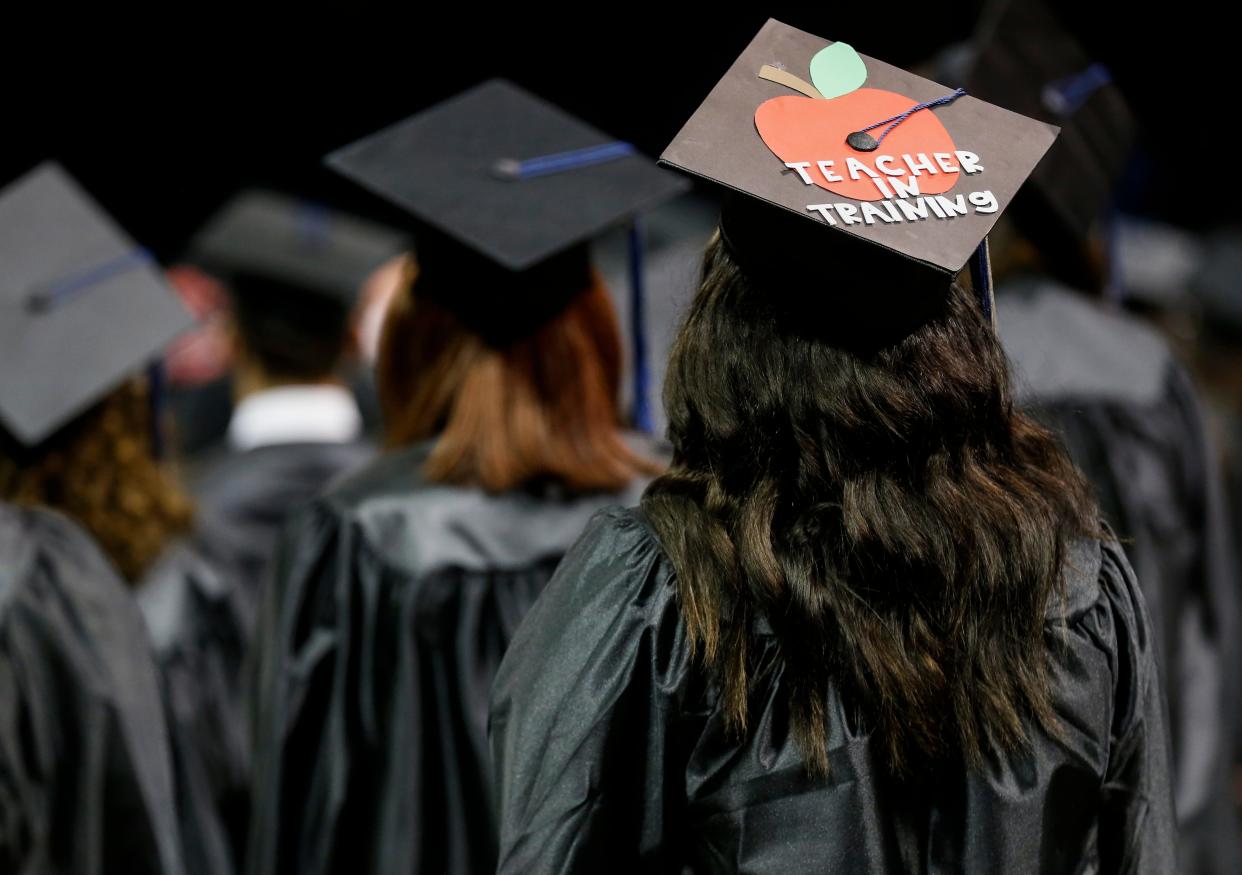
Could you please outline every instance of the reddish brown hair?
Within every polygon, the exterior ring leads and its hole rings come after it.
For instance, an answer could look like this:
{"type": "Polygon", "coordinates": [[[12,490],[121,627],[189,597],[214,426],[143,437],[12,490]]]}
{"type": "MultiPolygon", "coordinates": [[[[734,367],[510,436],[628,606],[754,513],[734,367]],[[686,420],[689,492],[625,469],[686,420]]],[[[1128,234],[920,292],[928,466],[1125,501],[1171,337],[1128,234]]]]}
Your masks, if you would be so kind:
{"type": "Polygon", "coordinates": [[[506,491],[534,481],[551,479],[579,492],[619,490],[636,477],[658,473],[659,467],[632,450],[621,435],[618,402],[622,363],[620,335],[613,306],[601,278],[593,272],[589,288],[572,299],[563,310],[526,337],[502,346],[490,345],[443,305],[418,292],[417,280],[408,281],[390,306],[381,340],[377,365],[377,379],[388,446],[400,446],[440,434],[424,470],[431,481],[482,486],[492,492],[506,491]]]}

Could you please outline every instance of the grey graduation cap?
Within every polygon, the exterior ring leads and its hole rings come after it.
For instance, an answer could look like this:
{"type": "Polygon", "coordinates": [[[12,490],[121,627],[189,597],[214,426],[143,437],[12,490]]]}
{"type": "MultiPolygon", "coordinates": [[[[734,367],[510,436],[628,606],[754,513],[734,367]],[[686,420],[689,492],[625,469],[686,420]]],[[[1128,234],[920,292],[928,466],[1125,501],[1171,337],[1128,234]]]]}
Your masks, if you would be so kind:
{"type": "Polygon", "coordinates": [[[159,358],[165,346],[194,323],[149,256],[127,236],[61,166],[48,161],[0,191],[0,427],[26,446],[40,443],[148,363],[159,358]]]}
{"type": "Polygon", "coordinates": [[[413,214],[416,219],[509,270],[522,271],[604,231],[617,222],[686,190],[686,183],[629,147],[508,81],[490,80],[327,156],[328,166],[413,214]]]}
{"type": "Polygon", "coordinates": [[[241,275],[256,277],[351,302],[371,272],[409,247],[408,236],[394,229],[316,204],[267,190],[253,189],[241,192],[216,213],[190,244],[190,260],[227,277],[241,275]]]}

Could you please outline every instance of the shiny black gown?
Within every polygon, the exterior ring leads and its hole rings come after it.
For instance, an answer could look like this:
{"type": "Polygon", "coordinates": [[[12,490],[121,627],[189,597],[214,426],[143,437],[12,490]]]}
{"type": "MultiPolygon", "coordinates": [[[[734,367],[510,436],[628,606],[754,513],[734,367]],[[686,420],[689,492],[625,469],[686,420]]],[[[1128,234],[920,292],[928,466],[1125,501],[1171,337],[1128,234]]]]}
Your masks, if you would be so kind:
{"type": "Polygon", "coordinates": [[[170,549],[142,580],[137,594],[160,665],[165,694],[172,717],[182,808],[195,823],[203,845],[194,856],[197,875],[222,875],[240,867],[249,821],[250,757],[249,722],[244,708],[245,665],[251,647],[259,605],[279,533],[289,517],[316,496],[332,480],[373,456],[371,447],[362,443],[310,443],[267,446],[221,456],[198,468],[196,532],[170,549]]]}
{"type": "Polygon", "coordinates": [[[1065,734],[1061,742],[1036,732],[1029,750],[993,757],[977,772],[948,762],[915,780],[899,781],[888,776],[869,737],[834,689],[829,689],[829,776],[809,778],[790,728],[784,672],[769,628],[756,624],[759,648],[749,736],[740,742],[727,735],[717,694],[689,654],[673,573],[640,510],[602,513],[566,558],[516,635],[498,674],[493,695],[491,731],[500,816],[500,873],[618,872],[791,873],[1172,873],[1174,828],[1167,773],[1164,710],[1145,607],[1131,570],[1116,543],[1077,544],[1067,563],[1067,600],[1050,607],[1046,635],[1053,657],[1053,700],[1065,734]]]}
{"type": "Polygon", "coordinates": [[[212,549],[250,581],[261,582],[274,552],[281,531],[290,515],[319,494],[328,484],[348,472],[362,466],[374,456],[374,449],[369,443],[360,441],[344,443],[301,443],[268,445],[241,452],[226,452],[197,463],[191,489],[202,520],[203,538],[211,542],[212,549]]]}
{"type": "Polygon", "coordinates": [[[427,484],[420,474],[429,444],[384,456],[331,490],[291,524],[277,558],[273,589],[260,618],[253,820],[248,871],[254,875],[277,873],[480,873],[494,870],[496,829],[487,743],[488,696],[494,673],[516,628],[566,551],[599,508],[636,500],[642,483],[618,495],[570,496],[552,487],[492,496],[478,490],[427,484]]]}
{"type": "Polygon", "coordinates": [[[77,875],[178,875],[183,872],[174,785],[174,770],[155,668],[133,598],[89,537],[66,519],[46,511],[18,509],[0,503],[0,872],[15,875],[70,873],[77,875]]]}
{"type": "Polygon", "coordinates": [[[1192,383],[1159,335],[1132,317],[1108,310],[1052,282],[1031,275],[1002,289],[998,299],[998,328],[1012,364],[1018,400],[1062,436],[1074,460],[1094,484],[1104,517],[1125,545],[1151,612],[1157,656],[1169,703],[1174,796],[1179,825],[1180,871],[1189,875],[1228,875],[1242,871],[1242,853],[1232,789],[1232,743],[1242,691],[1238,637],[1238,575],[1231,551],[1232,532],[1224,503],[1222,477],[1206,438],[1203,416],[1192,383]]]}

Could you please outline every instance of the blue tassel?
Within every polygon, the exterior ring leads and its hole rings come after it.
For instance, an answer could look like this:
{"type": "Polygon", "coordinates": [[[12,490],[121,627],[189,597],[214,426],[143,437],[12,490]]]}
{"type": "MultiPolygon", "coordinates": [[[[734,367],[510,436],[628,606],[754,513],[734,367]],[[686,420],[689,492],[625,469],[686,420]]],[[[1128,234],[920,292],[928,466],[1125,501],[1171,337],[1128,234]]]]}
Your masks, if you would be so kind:
{"type": "Polygon", "coordinates": [[[970,261],[970,267],[972,283],[979,297],[981,310],[985,318],[990,322],[994,322],[993,306],[994,302],[994,293],[990,262],[990,257],[988,240],[985,236],[978,246],[970,261]]]}
{"type": "Polygon", "coordinates": [[[644,253],[642,230],[639,221],[635,219],[629,228],[630,321],[631,325],[634,379],[633,424],[638,430],[645,433],[651,433],[654,427],[649,402],[650,377],[648,367],[645,316],[644,253]]]}
{"type": "Polygon", "coordinates": [[[37,289],[27,300],[29,308],[37,312],[47,312],[66,303],[88,288],[137,268],[151,265],[155,261],[148,250],[138,247],[121,256],[90,267],[75,274],[61,278],[37,289]]]}
{"type": "Polygon", "coordinates": [[[509,180],[521,180],[558,173],[612,161],[635,154],[634,145],[620,141],[614,141],[599,145],[521,160],[505,159],[496,163],[493,168],[496,175],[509,180]]]}
{"type": "Polygon", "coordinates": [[[149,413],[150,419],[150,444],[153,458],[157,460],[164,458],[166,447],[163,430],[163,421],[165,408],[166,388],[165,368],[162,362],[157,360],[149,365],[147,371],[149,413]]]}

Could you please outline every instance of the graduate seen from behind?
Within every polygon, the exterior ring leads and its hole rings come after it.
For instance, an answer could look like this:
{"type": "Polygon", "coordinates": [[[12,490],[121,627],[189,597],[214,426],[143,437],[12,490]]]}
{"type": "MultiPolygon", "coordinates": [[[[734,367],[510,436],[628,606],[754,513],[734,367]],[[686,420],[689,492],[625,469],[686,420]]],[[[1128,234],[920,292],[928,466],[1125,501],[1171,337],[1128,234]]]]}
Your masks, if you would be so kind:
{"type": "Polygon", "coordinates": [[[1126,547],[1152,615],[1154,645],[1168,697],[1174,798],[1179,830],[1179,873],[1210,875],[1242,872],[1232,765],[1239,696],[1238,592],[1221,476],[1195,386],[1171,349],[1152,327],[1109,302],[1106,287],[1119,279],[1109,268],[1101,235],[1116,180],[1129,153],[1133,124],[1122,93],[1050,8],[1034,0],[991,2],[974,41],[975,59],[967,81],[971,93],[1062,127],[1060,136],[1002,220],[1008,245],[996,247],[998,326],[1013,372],[1017,403],[1063,436],[1071,457],[1095,486],[1102,516],[1126,547]]]}
{"type": "Polygon", "coordinates": [[[176,777],[157,671],[130,587],[191,523],[190,505],[157,460],[152,395],[159,387],[140,375],[192,321],[145,255],[59,165],[46,162],[0,191],[0,578],[0,872],[69,872],[91,875],[119,872],[171,874],[213,871],[188,864],[202,858],[196,830],[179,834],[176,777]]]}
{"type": "Polygon", "coordinates": [[[6,235],[14,254],[5,253],[3,284],[12,300],[6,301],[4,354],[10,358],[0,385],[0,500],[50,507],[74,519],[92,535],[124,578],[135,584],[192,524],[192,505],[157,457],[160,439],[152,419],[159,407],[159,383],[147,379],[163,347],[192,325],[192,319],[155,273],[149,256],[128,239],[60,166],[47,162],[6,189],[6,235]]]}
{"type": "Polygon", "coordinates": [[[675,459],[635,509],[603,513],[571,550],[517,634],[496,677],[490,726],[500,804],[500,872],[1171,872],[1175,850],[1162,699],[1143,597],[1120,546],[1101,530],[1087,485],[1051,434],[1014,409],[1005,359],[991,323],[985,234],[1057,131],[770,20],[661,157],[670,165],[731,188],[690,311],[673,348],[664,395],[675,459]]]}
{"type": "Polygon", "coordinates": [[[236,196],[191,243],[191,261],[225,281],[229,297],[228,333],[233,351],[235,408],[227,432],[228,451],[198,465],[192,486],[201,511],[223,529],[217,533],[254,579],[261,575],[286,515],[316,494],[328,481],[369,458],[370,448],[362,433],[363,419],[344,375],[356,352],[353,317],[361,290],[373,272],[409,248],[404,235],[362,219],[268,191],[250,190],[236,196]]]}
{"type": "Polygon", "coordinates": [[[272,592],[259,626],[254,803],[249,863],[251,873],[350,871],[376,873],[474,873],[494,868],[496,831],[486,736],[487,702],[493,675],[514,631],[566,550],[600,508],[634,502],[658,465],[650,442],[623,429],[618,397],[623,359],[617,316],[587,249],[591,237],[684,188],[676,176],[510,83],[490,81],[332,155],[330,166],[412,212],[418,260],[387,312],[376,372],[388,452],[332,488],[290,524],[277,556],[272,592]]]}
{"type": "Polygon", "coordinates": [[[352,217],[266,191],[247,191],[232,199],[190,243],[191,261],[227,282],[229,305],[228,334],[233,349],[235,408],[228,429],[228,450],[196,463],[191,483],[197,509],[193,542],[170,552],[144,579],[139,594],[165,676],[185,754],[187,778],[221,823],[233,858],[239,863],[246,843],[250,770],[249,727],[243,711],[243,667],[250,646],[269,563],[284,521],[339,475],[371,458],[372,448],[361,436],[362,418],[342,375],[353,345],[351,313],[357,293],[372,271],[404,248],[403,236],[352,217]]]}

